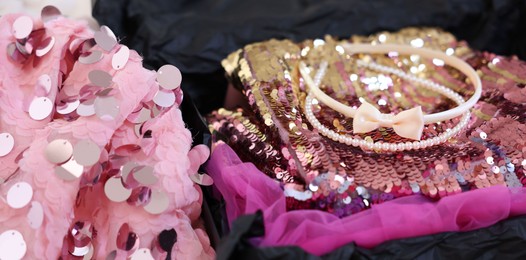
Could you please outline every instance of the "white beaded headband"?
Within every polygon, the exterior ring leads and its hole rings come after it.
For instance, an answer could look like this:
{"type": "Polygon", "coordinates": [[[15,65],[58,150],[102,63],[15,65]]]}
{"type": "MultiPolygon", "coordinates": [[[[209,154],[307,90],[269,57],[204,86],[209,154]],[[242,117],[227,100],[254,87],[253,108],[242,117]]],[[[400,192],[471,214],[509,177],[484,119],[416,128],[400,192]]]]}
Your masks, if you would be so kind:
{"type": "MultiPolygon", "coordinates": [[[[367,141],[363,139],[356,138],[352,136],[340,134],[322,124],[314,115],[312,108],[314,98],[311,92],[306,96],[305,107],[305,114],[307,119],[312,126],[319,131],[319,133],[335,141],[348,145],[350,145],[364,149],[390,152],[421,149],[439,144],[444,142],[458,133],[468,124],[470,116],[469,109],[464,113],[457,125],[434,137],[429,139],[410,142],[400,142],[396,143],[367,141]]],[[[417,85],[430,89],[440,90],[448,94],[445,94],[460,106],[466,101],[457,93],[441,85],[437,87],[435,83],[427,79],[416,81],[416,77],[407,74],[403,71],[375,64],[374,68],[379,71],[393,73],[417,85]]],[[[314,83],[318,87],[327,65],[326,61],[320,65],[320,69],[316,75],[314,83]]]]}
{"type": "MultiPolygon", "coordinates": [[[[472,97],[465,102],[459,103],[457,107],[438,113],[423,115],[420,106],[401,112],[396,115],[392,114],[382,114],[373,106],[365,101],[358,109],[342,104],[329,96],[319,89],[319,84],[315,84],[309,74],[309,71],[303,63],[300,64],[300,71],[306,83],[309,87],[309,93],[319,101],[331,108],[348,117],[353,118],[353,133],[366,133],[381,127],[390,127],[394,129],[397,134],[403,137],[416,140],[420,140],[424,125],[443,121],[454,118],[463,114],[473,107],[481,96],[482,88],[480,77],[471,66],[458,58],[445,54],[445,53],[424,48],[416,48],[404,45],[386,44],[379,45],[359,44],[341,44],[348,52],[359,53],[381,53],[398,52],[399,54],[412,55],[416,54],[429,59],[442,59],[445,63],[462,72],[468,77],[474,86],[475,91],[472,97]]],[[[436,83],[412,76],[393,68],[386,67],[376,64],[368,64],[360,61],[358,65],[363,66],[367,66],[373,69],[381,70],[403,76],[414,82],[419,83],[428,82],[427,87],[447,96],[452,98],[457,95],[454,91],[436,83]]],[[[319,74],[319,82],[324,74],[324,72],[319,74]]]]}

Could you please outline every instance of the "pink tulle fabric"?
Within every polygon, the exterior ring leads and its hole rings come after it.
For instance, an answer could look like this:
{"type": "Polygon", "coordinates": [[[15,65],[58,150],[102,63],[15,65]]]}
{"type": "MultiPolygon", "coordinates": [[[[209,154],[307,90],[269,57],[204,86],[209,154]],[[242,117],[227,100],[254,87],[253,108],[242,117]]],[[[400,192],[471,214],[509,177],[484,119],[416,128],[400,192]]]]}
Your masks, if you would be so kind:
{"type": "Polygon", "coordinates": [[[488,226],[509,217],[526,214],[526,188],[510,189],[506,187],[497,186],[463,193],[433,201],[421,195],[414,195],[400,198],[377,205],[368,210],[341,219],[330,213],[314,210],[302,210],[286,211],[285,198],[280,184],[263,174],[252,163],[243,163],[231,148],[225,144],[217,144],[206,167],[208,173],[213,177],[216,186],[226,201],[226,208],[229,224],[241,215],[253,213],[260,209],[264,211],[265,235],[256,243],[261,246],[297,245],[312,254],[321,255],[353,241],[360,246],[370,248],[388,240],[412,237],[450,231],[468,231],[488,226]]]}
{"type": "MultiPolygon", "coordinates": [[[[116,250],[118,259],[128,255],[117,249],[116,242],[119,230],[123,223],[127,223],[139,239],[139,248],[151,248],[161,231],[174,228],[177,234],[177,240],[170,253],[173,259],[212,259],[215,254],[200,221],[202,194],[200,188],[191,180],[190,175],[197,173],[197,168],[210,156],[207,146],[199,145],[191,149],[192,138],[182,119],[181,112],[176,104],[145,123],[142,131],[151,131],[151,138],[138,137],[134,129],[135,125],[125,120],[141,104],[151,102],[160,85],[155,80],[156,73],[142,68],[142,58],[134,51],[130,51],[130,56],[124,68],[118,71],[112,68],[112,57],[119,48],[119,44],[109,52],[104,51],[103,60],[90,64],[84,64],[68,58],[65,54],[73,39],[91,39],[95,34],[84,23],[60,17],[44,23],[39,19],[33,19],[34,27],[45,27],[48,36],[54,36],[56,41],[51,51],[41,58],[37,66],[15,62],[5,55],[0,55],[0,132],[8,132],[15,138],[15,146],[9,154],[0,158],[0,177],[5,183],[0,182],[0,234],[7,230],[16,230],[22,234],[27,248],[23,259],[69,259],[68,251],[64,244],[64,238],[76,221],[89,221],[96,231],[96,235],[92,237],[93,259],[105,259],[109,252],[116,250]],[[142,152],[132,155],[127,159],[145,165],[152,165],[158,181],[149,187],[153,190],[159,190],[168,195],[169,207],[160,214],[150,214],[140,207],[123,202],[119,203],[110,201],[105,195],[103,182],[107,179],[103,176],[99,182],[92,185],[81,185],[81,178],[71,181],[62,180],[55,175],[55,165],[47,160],[44,153],[48,144],[58,138],[67,140],[74,145],[81,140],[91,140],[103,151],[100,157],[100,163],[108,159],[114,148],[123,145],[136,144],[141,146],[142,152]],[[80,117],[68,120],[55,113],[43,120],[33,120],[28,113],[28,105],[39,90],[35,87],[40,76],[46,74],[51,77],[52,87],[47,97],[54,102],[62,95],[70,96],[79,95],[81,88],[89,83],[88,74],[94,70],[106,71],[112,76],[119,112],[113,120],[101,120],[96,115],[80,117]],[[9,206],[5,198],[8,190],[16,183],[22,181],[30,184],[33,190],[31,201],[42,205],[44,216],[42,223],[38,228],[31,228],[28,221],[32,203],[17,209],[9,206]]],[[[15,40],[11,30],[13,23],[20,15],[7,15],[0,18],[0,49],[5,53],[8,45],[15,40]]],[[[166,259],[166,253],[155,255],[156,259],[166,259]]],[[[103,51],[98,45],[91,50],[103,51]]]]}

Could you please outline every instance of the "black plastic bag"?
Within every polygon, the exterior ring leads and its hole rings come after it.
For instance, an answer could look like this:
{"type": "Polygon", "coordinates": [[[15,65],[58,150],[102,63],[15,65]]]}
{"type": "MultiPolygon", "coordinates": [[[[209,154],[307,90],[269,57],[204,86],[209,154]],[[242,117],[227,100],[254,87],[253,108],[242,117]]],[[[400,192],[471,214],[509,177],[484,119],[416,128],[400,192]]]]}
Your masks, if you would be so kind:
{"type": "Polygon", "coordinates": [[[218,260],[241,259],[287,259],[304,260],[323,259],[327,260],[332,259],[418,259],[426,260],[435,259],[526,259],[526,216],[506,220],[489,227],[469,232],[449,232],[419,237],[388,241],[372,249],[361,248],[352,243],[339,248],[329,254],[319,257],[308,253],[296,246],[271,247],[255,247],[250,244],[249,239],[264,235],[264,227],[262,213],[258,212],[255,214],[242,216],[233,223],[231,233],[223,239],[216,253],[218,260]]]}
{"type": "Polygon", "coordinates": [[[436,26],[451,32],[461,40],[467,40],[473,49],[485,50],[504,55],[516,54],[526,60],[526,0],[378,0],[371,1],[353,0],[264,0],[185,0],[181,1],[167,0],[97,0],[94,7],[93,14],[100,24],[108,25],[121,39],[123,43],[139,52],[144,58],[144,63],[151,68],[156,69],[167,63],[177,66],[184,74],[183,88],[192,96],[202,114],[222,106],[227,84],[224,78],[220,61],[230,53],[250,43],[267,40],[271,38],[287,38],[296,41],[322,37],[327,34],[339,37],[348,37],[355,34],[366,35],[383,30],[394,31],[410,26],[436,26]]]}

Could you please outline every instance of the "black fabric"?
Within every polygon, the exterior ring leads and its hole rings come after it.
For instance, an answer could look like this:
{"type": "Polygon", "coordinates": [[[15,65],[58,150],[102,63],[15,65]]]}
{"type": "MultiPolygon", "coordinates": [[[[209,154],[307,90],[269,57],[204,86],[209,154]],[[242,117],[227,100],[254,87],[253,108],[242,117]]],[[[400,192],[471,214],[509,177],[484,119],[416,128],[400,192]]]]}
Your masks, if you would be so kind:
{"type": "Polygon", "coordinates": [[[452,232],[386,242],[372,249],[359,248],[353,243],[339,248],[328,254],[320,257],[312,255],[295,246],[273,247],[252,247],[249,240],[264,234],[264,225],[261,211],[255,214],[242,216],[233,223],[231,233],[222,240],[217,252],[217,260],[247,259],[293,259],[297,260],[334,259],[418,259],[426,260],[435,259],[526,259],[526,216],[505,220],[490,227],[468,232],[452,232]]]}
{"type": "MultiPolygon", "coordinates": [[[[203,202],[201,216],[204,220],[206,232],[207,232],[212,247],[216,248],[221,237],[228,232],[228,226],[226,222],[226,218],[225,205],[223,199],[215,199],[220,196],[214,195],[214,187],[209,187],[201,186],[203,193],[203,202]]],[[[182,114],[183,120],[190,131],[193,139],[192,147],[200,144],[204,144],[211,148],[211,136],[204,118],[201,116],[188,93],[184,91],[184,97],[180,107],[182,114]]],[[[169,238],[169,233],[166,233],[167,237],[169,238]]]]}
{"type": "Polygon", "coordinates": [[[188,92],[183,90],[183,99],[180,108],[182,115],[183,120],[186,126],[191,132],[193,142],[192,147],[200,144],[204,144],[211,148],[211,134],[209,130],[206,122],[197,109],[191,97],[188,92]]]}
{"type": "Polygon", "coordinates": [[[154,69],[168,63],[177,66],[183,73],[183,88],[190,93],[201,112],[207,112],[222,105],[226,84],[220,62],[227,55],[247,44],[272,38],[287,38],[298,41],[310,38],[318,38],[328,34],[341,37],[348,37],[354,34],[366,35],[383,30],[393,31],[410,26],[437,26],[453,33],[460,39],[467,40],[473,48],[507,55],[516,54],[525,60],[526,56],[526,0],[375,0],[371,1],[355,0],[264,0],[179,0],[97,0],[92,15],[102,24],[108,25],[121,38],[122,42],[142,54],[146,65],[154,69]]]}

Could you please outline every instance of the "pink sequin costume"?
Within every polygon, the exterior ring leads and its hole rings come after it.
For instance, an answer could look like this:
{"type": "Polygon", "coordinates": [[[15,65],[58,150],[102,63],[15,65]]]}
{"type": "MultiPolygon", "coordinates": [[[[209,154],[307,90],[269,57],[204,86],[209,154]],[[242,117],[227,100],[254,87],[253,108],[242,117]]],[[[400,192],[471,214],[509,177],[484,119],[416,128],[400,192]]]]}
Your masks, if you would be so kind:
{"type": "MultiPolygon", "coordinates": [[[[220,109],[209,116],[210,128],[215,132],[216,144],[206,168],[226,202],[226,211],[230,223],[241,215],[263,210],[265,235],[251,242],[261,246],[296,245],[311,253],[323,255],[351,242],[364,247],[374,247],[388,240],[432,234],[449,231],[466,231],[486,227],[507,218],[526,214],[526,121],[525,106],[526,62],[517,59],[474,50],[442,30],[430,28],[409,28],[396,32],[382,32],[366,37],[354,36],[350,39],[337,40],[330,37],[294,43],[289,40],[272,40],[251,44],[233,53],[223,61],[223,66],[246,106],[233,111],[220,109]],[[380,108],[383,113],[396,112],[420,105],[431,113],[452,107],[451,102],[436,93],[416,90],[413,85],[391,73],[381,73],[356,67],[357,60],[371,60],[444,85],[468,97],[474,89],[466,82],[465,76],[437,59],[428,60],[416,55],[401,55],[395,52],[384,55],[369,55],[345,52],[341,44],[350,43],[401,43],[437,49],[464,59],[478,72],[482,80],[482,97],[474,108],[468,126],[448,142],[415,151],[382,152],[361,149],[334,141],[322,135],[310,124],[305,115],[307,90],[298,71],[298,62],[303,61],[315,72],[322,61],[328,61],[331,67],[322,81],[324,91],[340,102],[358,107],[362,98],[380,108]]],[[[353,121],[320,102],[311,105],[317,119],[325,126],[341,134],[352,135],[353,121]]],[[[369,133],[354,136],[368,141],[409,142],[384,127],[369,133]]],[[[459,120],[455,119],[424,127],[425,138],[431,138],[454,127],[459,120]]]]}
{"type": "Polygon", "coordinates": [[[178,106],[181,102],[180,75],[172,75],[175,67],[162,68],[156,73],[143,68],[141,56],[120,44],[106,26],[95,32],[90,31],[86,24],[61,17],[55,8],[43,10],[42,20],[19,15],[5,15],[0,20],[0,48],[7,51],[7,55],[0,55],[0,135],[6,139],[1,142],[0,167],[0,258],[49,259],[83,257],[103,259],[109,256],[115,258],[165,259],[167,254],[176,259],[212,259],[214,252],[199,220],[202,198],[201,190],[191,177],[197,173],[197,169],[209,156],[208,148],[200,144],[191,150],[192,138],[185,126],[178,106]]]}

